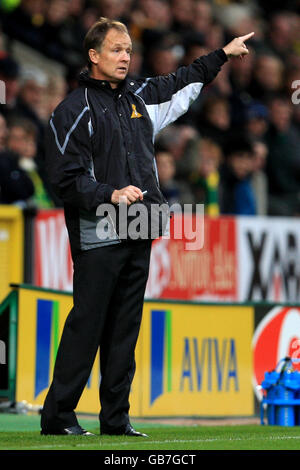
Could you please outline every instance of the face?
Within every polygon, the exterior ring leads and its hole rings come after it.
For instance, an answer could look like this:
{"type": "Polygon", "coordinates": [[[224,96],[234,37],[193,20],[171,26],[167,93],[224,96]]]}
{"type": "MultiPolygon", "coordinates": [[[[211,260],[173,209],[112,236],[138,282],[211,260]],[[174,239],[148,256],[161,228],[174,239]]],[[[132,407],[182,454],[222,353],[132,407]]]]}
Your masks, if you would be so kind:
{"type": "Polygon", "coordinates": [[[227,130],[229,128],[230,124],[230,116],[229,111],[227,107],[221,103],[217,103],[213,106],[212,106],[208,114],[208,118],[211,123],[214,123],[215,126],[223,130],[227,130]]]}
{"type": "Polygon", "coordinates": [[[292,105],[287,101],[283,101],[274,99],[271,103],[269,108],[270,114],[270,119],[273,124],[278,130],[282,132],[286,131],[289,128],[291,121],[293,109],[292,111],[292,105]]]}
{"type": "Polygon", "coordinates": [[[237,152],[237,153],[231,156],[229,161],[232,168],[237,178],[242,180],[248,176],[253,170],[253,161],[251,155],[246,152],[237,152]]]}
{"type": "Polygon", "coordinates": [[[204,177],[208,177],[212,173],[218,170],[219,164],[221,160],[221,151],[219,147],[214,144],[203,139],[200,143],[199,148],[199,153],[198,170],[200,175],[204,177]]]}
{"type": "Polygon", "coordinates": [[[111,84],[112,88],[116,88],[121,81],[124,80],[128,72],[132,47],[132,43],[129,35],[112,28],[108,32],[102,44],[101,50],[97,51],[93,49],[90,49],[90,58],[93,64],[92,68],[91,77],[100,80],[107,80],[111,84]]]}
{"type": "Polygon", "coordinates": [[[248,121],[247,126],[248,131],[253,135],[259,137],[263,136],[266,131],[268,126],[267,122],[264,118],[256,117],[258,118],[253,118],[248,121]]]}
{"type": "Polygon", "coordinates": [[[36,151],[36,143],[33,137],[27,133],[22,127],[16,126],[10,128],[9,132],[7,145],[10,150],[16,153],[22,157],[31,158],[35,157],[36,151]]]}
{"type": "Polygon", "coordinates": [[[34,108],[39,106],[44,96],[43,96],[45,89],[46,88],[42,86],[33,80],[28,80],[21,90],[20,94],[25,102],[30,104],[34,108]]]}
{"type": "Polygon", "coordinates": [[[160,183],[164,184],[173,178],[175,173],[175,166],[173,158],[170,154],[163,152],[162,152],[156,155],[158,171],[160,183]]]}
{"type": "Polygon", "coordinates": [[[170,50],[155,50],[152,56],[152,68],[154,72],[155,75],[166,75],[175,71],[178,65],[177,60],[172,51],[170,50]]]}
{"type": "Polygon", "coordinates": [[[255,76],[258,82],[264,86],[267,90],[275,91],[280,89],[283,83],[283,67],[281,62],[279,59],[268,56],[263,56],[258,60],[256,65],[255,76]]]}

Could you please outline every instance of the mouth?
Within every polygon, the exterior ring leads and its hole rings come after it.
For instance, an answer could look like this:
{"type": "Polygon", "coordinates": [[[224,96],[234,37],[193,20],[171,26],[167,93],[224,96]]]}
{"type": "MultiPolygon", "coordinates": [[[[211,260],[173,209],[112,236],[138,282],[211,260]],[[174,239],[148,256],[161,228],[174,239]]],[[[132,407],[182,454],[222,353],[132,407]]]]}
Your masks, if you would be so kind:
{"type": "Polygon", "coordinates": [[[118,67],[117,70],[121,72],[126,73],[127,71],[127,67],[118,67]]]}

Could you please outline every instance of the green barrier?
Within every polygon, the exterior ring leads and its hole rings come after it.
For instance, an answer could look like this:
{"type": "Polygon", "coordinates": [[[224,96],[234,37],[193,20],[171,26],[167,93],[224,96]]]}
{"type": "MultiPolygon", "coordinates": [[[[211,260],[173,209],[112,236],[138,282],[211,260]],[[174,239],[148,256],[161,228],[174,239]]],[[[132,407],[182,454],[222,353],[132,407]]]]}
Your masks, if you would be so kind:
{"type": "Polygon", "coordinates": [[[18,307],[18,296],[16,291],[11,291],[0,305],[0,338],[5,345],[5,357],[4,364],[0,364],[0,398],[6,399],[11,402],[15,401],[16,382],[16,369],[17,347],[17,329],[18,307]]]}

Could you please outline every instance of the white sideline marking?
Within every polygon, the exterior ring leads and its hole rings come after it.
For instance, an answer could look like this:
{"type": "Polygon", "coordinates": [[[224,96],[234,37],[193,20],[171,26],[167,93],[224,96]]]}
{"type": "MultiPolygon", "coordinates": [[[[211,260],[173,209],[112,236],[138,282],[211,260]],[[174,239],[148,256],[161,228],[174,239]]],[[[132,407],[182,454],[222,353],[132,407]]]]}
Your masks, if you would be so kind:
{"type": "MultiPolygon", "coordinates": [[[[216,438],[198,439],[182,440],[178,439],[170,440],[160,440],[152,441],[154,440],[146,441],[146,440],[142,443],[151,445],[155,444],[176,443],[198,443],[213,442],[220,441],[218,442],[237,441],[250,441],[254,438],[245,438],[245,439],[236,437],[238,438],[216,438]]],[[[274,440],[296,439],[300,439],[300,436],[270,436],[266,437],[255,437],[255,439],[263,441],[274,440]]],[[[68,444],[67,439],[64,444],[50,445],[40,445],[25,447],[23,449],[48,448],[53,448],[64,447],[68,444]]],[[[84,443],[75,445],[75,447],[82,447],[95,446],[95,442],[91,443],[84,443]]],[[[119,446],[126,446],[133,443],[132,439],[131,441],[119,442],[117,444],[119,446]]],[[[116,447],[116,442],[112,443],[107,442],[103,442],[103,445],[107,446],[116,447]]],[[[100,440],[99,447],[101,448],[102,443],[100,440]]],[[[74,446],[74,441],[71,445],[74,446]]]]}

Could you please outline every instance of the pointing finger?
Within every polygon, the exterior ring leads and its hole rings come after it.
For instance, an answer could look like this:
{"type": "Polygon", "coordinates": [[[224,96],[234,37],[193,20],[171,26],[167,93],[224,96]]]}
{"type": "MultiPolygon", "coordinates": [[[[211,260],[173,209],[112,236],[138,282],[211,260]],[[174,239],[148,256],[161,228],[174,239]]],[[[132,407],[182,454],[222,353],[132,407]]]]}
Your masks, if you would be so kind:
{"type": "Polygon", "coordinates": [[[248,40],[249,39],[254,36],[254,34],[256,33],[252,32],[248,34],[240,37],[241,40],[244,41],[248,40]]]}

